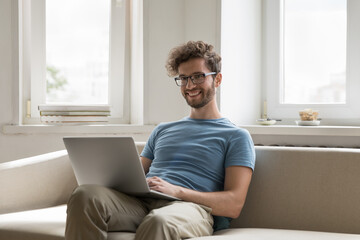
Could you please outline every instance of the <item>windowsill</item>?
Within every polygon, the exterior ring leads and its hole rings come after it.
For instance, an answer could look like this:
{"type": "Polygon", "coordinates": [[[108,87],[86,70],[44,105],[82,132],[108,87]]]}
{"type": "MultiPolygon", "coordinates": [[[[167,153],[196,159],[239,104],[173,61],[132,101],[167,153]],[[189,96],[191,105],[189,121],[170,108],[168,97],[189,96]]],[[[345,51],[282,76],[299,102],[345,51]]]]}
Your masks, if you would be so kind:
{"type": "Polygon", "coordinates": [[[59,134],[114,134],[134,134],[151,133],[155,126],[153,125],[142,125],[120,124],[106,124],[102,125],[98,124],[90,125],[51,125],[35,124],[30,125],[4,125],[2,130],[4,134],[59,134]]]}
{"type": "Polygon", "coordinates": [[[284,135],[315,136],[360,136],[360,127],[354,126],[308,126],[286,125],[273,125],[269,126],[257,125],[243,125],[239,127],[241,127],[248,130],[252,135],[284,135]]]}
{"type": "MultiPolygon", "coordinates": [[[[47,125],[35,124],[33,125],[4,125],[2,130],[4,134],[12,135],[13,134],[65,134],[69,133],[74,134],[149,134],[156,127],[153,125],[138,125],[122,124],[90,125],[47,125]]],[[[248,130],[253,135],[277,135],[320,136],[360,136],[360,127],[348,126],[307,126],[285,125],[273,125],[269,126],[255,125],[241,125],[240,127],[248,130]]]]}

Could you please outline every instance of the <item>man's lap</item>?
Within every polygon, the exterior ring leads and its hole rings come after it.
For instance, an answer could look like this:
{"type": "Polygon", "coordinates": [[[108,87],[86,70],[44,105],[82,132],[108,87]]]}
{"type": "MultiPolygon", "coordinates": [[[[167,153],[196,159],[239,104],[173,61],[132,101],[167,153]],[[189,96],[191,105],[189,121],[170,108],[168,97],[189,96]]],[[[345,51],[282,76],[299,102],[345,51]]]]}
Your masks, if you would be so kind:
{"type": "Polygon", "coordinates": [[[104,218],[107,218],[108,226],[108,231],[136,231],[137,227],[146,221],[153,220],[154,217],[158,221],[163,221],[163,224],[173,225],[181,232],[187,232],[190,227],[190,231],[200,232],[212,228],[213,221],[210,208],[189,202],[179,201],[172,201],[159,199],[145,198],[139,198],[125,194],[109,188],[95,185],[81,185],[73,193],[81,194],[83,198],[89,198],[82,203],[86,205],[88,201],[96,201],[99,206],[104,209],[104,218]]]}

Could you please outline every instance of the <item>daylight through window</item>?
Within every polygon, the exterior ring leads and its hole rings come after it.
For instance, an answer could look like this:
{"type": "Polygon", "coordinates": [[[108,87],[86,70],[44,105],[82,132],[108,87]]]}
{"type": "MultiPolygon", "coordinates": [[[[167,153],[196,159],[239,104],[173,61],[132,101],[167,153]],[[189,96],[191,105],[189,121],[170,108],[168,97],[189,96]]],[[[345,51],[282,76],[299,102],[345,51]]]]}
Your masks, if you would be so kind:
{"type": "Polygon", "coordinates": [[[283,13],[283,44],[282,83],[280,86],[280,98],[282,104],[327,104],[332,103],[339,104],[346,103],[346,47],[347,35],[347,0],[284,0],[283,13]]]}
{"type": "Polygon", "coordinates": [[[75,1],[69,0],[51,0],[46,2],[46,79],[47,83],[46,92],[46,103],[87,104],[108,104],[109,63],[109,46],[110,12],[111,8],[110,4],[110,0],[79,0],[75,1]]]}

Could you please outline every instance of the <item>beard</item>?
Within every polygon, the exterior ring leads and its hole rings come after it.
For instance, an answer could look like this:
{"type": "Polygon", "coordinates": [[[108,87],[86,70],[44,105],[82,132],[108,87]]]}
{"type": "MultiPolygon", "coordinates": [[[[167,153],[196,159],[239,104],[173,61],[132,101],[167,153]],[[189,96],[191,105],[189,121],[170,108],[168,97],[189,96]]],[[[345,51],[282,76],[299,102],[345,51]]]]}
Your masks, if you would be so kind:
{"type": "Polygon", "coordinates": [[[190,107],[198,109],[199,108],[201,108],[205,106],[211,101],[212,101],[215,95],[215,86],[213,81],[211,88],[210,88],[207,90],[201,89],[201,93],[202,97],[199,101],[193,101],[190,99],[185,96],[187,96],[186,93],[183,93],[183,95],[187,103],[190,107]]]}

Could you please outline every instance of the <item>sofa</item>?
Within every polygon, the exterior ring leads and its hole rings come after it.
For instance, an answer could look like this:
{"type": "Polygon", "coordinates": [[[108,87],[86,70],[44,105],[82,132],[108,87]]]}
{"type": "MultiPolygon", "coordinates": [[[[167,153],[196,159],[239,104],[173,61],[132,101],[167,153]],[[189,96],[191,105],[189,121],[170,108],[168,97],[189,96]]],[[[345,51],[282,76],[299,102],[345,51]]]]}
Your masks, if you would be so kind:
{"type": "MultiPolygon", "coordinates": [[[[240,239],[253,240],[274,239],[295,240],[319,239],[340,240],[355,239],[360,240],[360,149],[256,146],[256,164],[255,169],[245,205],[239,217],[231,222],[231,228],[215,232],[213,236],[197,238],[202,240],[213,239],[240,239]]],[[[0,164],[0,240],[57,240],[64,239],[64,235],[66,215],[66,203],[70,195],[77,184],[66,150],[50,153],[0,164]]],[[[134,239],[134,233],[122,232],[110,232],[107,239],[116,240],[134,239]]],[[[137,143],[138,151],[142,150],[144,143],[137,143]]]]}

